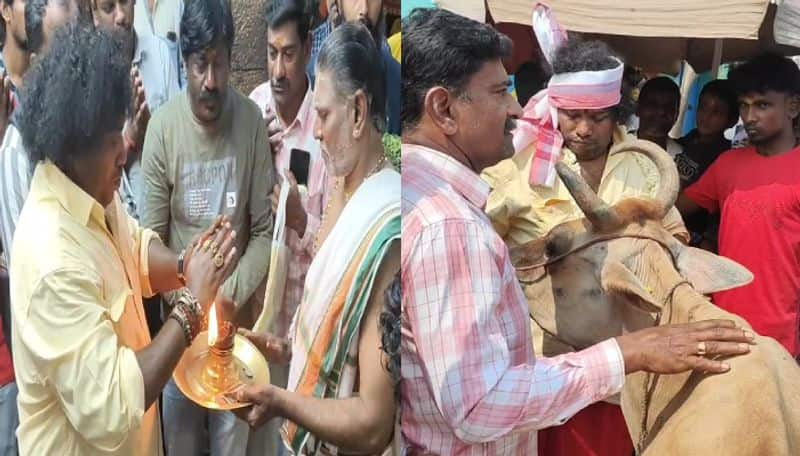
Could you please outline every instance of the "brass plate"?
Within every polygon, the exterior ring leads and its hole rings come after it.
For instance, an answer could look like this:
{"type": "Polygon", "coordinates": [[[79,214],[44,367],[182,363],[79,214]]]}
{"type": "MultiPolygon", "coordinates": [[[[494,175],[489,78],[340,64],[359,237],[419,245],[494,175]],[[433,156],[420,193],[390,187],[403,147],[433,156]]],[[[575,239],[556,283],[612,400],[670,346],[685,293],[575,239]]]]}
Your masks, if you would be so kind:
{"type": "MultiPolygon", "coordinates": [[[[219,410],[232,410],[246,406],[250,404],[232,401],[209,385],[204,384],[202,375],[209,352],[207,330],[198,334],[193,343],[184,353],[174,371],[173,376],[176,384],[182,393],[195,403],[208,409],[219,410]]],[[[268,365],[265,359],[258,349],[248,339],[236,333],[234,340],[233,357],[240,381],[244,384],[269,384],[270,378],[268,365]]]]}

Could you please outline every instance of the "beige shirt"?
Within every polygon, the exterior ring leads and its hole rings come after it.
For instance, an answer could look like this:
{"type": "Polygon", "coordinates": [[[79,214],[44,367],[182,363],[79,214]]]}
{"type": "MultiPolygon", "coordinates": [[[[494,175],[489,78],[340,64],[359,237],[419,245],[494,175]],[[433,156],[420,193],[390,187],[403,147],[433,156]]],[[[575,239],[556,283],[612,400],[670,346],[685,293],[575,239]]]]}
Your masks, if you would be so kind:
{"type": "MultiPolygon", "coordinates": [[[[532,145],[513,157],[485,170],[480,177],[492,187],[485,210],[496,230],[510,248],[522,245],[545,236],[555,226],[568,221],[583,218],[583,213],[558,176],[553,187],[532,186],[528,183],[534,146],[532,145]]],[[[615,204],[627,198],[644,197],[655,197],[661,179],[655,164],[643,155],[631,152],[614,154],[608,157],[598,190],[598,196],[608,204],[615,204]]],[[[677,210],[673,207],[664,219],[665,228],[680,239],[688,241],[688,233],[677,210]]],[[[580,169],[574,154],[565,147],[562,151],[562,161],[579,173],[580,169]]],[[[613,135],[613,145],[632,138],[622,128],[618,128],[613,135]]]]}
{"type": "Polygon", "coordinates": [[[134,352],[150,344],[150,339],[141,298],[152,294],[148,273],[148,247],[155,234],[141,228],[126,214],[117,194],[106,210],[50,162],[38,164],[33,177],[30,192],[17,226],[10,269],[13,310],[13,351],[18,389],[19,427],[17,431],[20,455],[162,455],[162,448],[157,405],[144,410],[144,380],[134,352]]]}

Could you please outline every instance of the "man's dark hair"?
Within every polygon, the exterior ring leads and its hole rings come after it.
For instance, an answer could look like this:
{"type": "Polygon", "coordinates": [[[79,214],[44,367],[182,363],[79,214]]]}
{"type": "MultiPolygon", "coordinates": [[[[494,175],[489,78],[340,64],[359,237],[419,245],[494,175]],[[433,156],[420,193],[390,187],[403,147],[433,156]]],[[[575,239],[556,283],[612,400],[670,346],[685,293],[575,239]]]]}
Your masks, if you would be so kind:
{"type": "Polygon", "coordinates": [[[93,153],[103,141],[105,135],[115,132],[121,132],[124,120],[130,109],[131,90],[130,83],[130,60],[122,52],[123,44],[105,31],[97,30],[81,22],[62,27],[56,34],[49,50],[43,54],[26,74],[18,117],[18,124],[25,148],[33,163],[49,159],[63,170],[68,169],[73,159],[93,153]]]}
{"type": "Polygon", "coordinates": [[[27,38],[28,50],[33,53],[39,53],[43,42],[43,24],[47,5],[50,0],[27,0],[24,13],[25,23],[25,27],[27,38]]]}
{"type": "MultiPolygon", "coordinates": [[[[614,68],[619,64],[614,58],[621,60],[605,43],[598,41],[584,41],[572,38],[566,41],[556,52],[552,64],[553,74],[559,74],[586,71],[600,71],[614,68]]],[[[635,110],[630,94],[632,87],[623,79],[621,86],[621,102],[611,110],[618,122],[624,122],[635,110]]]]}
{"type": "Polygon", "coordinates": [[[733,68],[728,77],[738,96],[753,92],[762,94],[768,91],[775,91],[790,95],[800,95],[800,68],[790,59],[774,53],[763,53],[733,68]]]}
{"type": "Polygon", "coordinates": [[[224,44],[228,51],[228,56],[230,57],[234,40],[234,26],[232,14],[227,0],[189,0],[185,5],[180,25],[180,37],[181,51],[185,60],[191,55],[214,47],[220,43],[224,44]]]}
{"type": "Polygon", "coordinates": [[[386,128],[386,101],[384,73],[380,52],[368,29],[363,24],[356,22],[342,24],[336,28],[325,41],[317,58],[317,75],[322,71],[330,72],[337,91],[346,95],[350,95],[361,89],[367,95],[370,115],[376,129],[380,132],[384,132],[386,128]]]}
{"type": "Polygon", "coordinates": [[[660,76],[648,80],[641,89],[639,97],[639,101],[655,93],[662,93],[671,96],[676,103],[680,103],[681,94],[678,86],[671,78],[664,76],[660,76]]]}
{"type": "Polygon", "coordinates": [[[714,97],[721,101],[726,105],[728,112],[728,121],[735,124],[739,117],[738,99],[731,83],[727,80],[713,80],[706,84],[701,91],[699,98],[700,101],[705,97],[714,97]]]}
{"type": "MultiPolygon", "coordinates": [[[[26,34],[27,36],[27,48],[30,53],[40,53],[44,42],[44,37],[43,26],[47,8],[53,1],[58,6],[65,9],[69,8],[71,0],[27,0],[24,12],[26,34]]],[[[78,21],[84,19],[79,16],[78,21]]]]}
{"type": "Polygon", "coordinates": [[[268,29],[276,29],[290,22],[294,22],[299,39],[304,46],[309,38],[309,32],[311,19],[305,10],[305,6],[303,0],[284,0],[279,2],[277,1],[268,2],[266,16],[268,29]]]}
{"type": "MultiPolygon", "coordinates": [[[[0,43],[0,49],[2,49],[5,44],[6,38],[6,26],[5,22],[6,21],[1,18],[0,19],[0,40],[2,40],[2,43],[0,43]]],[[[2,0],[6,5],[11,6],[13,5],[13,0],[2,0]]]]}
{"type": "Polygon", "coordinates": [[[397,387],[401,379],[401,357],[400,353],[401,331],[401,288],[400,275],[398,272],[385,293],[386,301],[383,309],[380,315],[379,322],[381,333],[381,349],[387,356],[385,367],[393,382],[395,389],[395,398],[399,400],[400,389],[397,387]]]}
{"type": "Polygon", "coordinates": [[[411,129],[417,124],[422,116],[425,95],[432,87],[441,86],[458,95],[462,94],[465,87],[473,75],[480,71],[485,63],[510,56],[513,44],[508,37],[498,32],[489,25],[477,22],[443,9],[416,9],[402,21],[402,97],[401,120],[404,129],[411,129]]]}

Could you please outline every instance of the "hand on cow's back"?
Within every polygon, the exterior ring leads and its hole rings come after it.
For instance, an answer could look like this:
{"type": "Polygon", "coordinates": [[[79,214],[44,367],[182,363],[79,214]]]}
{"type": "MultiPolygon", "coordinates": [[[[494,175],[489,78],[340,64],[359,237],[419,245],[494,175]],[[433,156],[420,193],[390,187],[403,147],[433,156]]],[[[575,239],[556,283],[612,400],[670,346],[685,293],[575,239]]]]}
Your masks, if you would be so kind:
{"type": "Polygon", "coordinates": [[[723,373],[731,369],[727,363],[709,358],[741,355],[750,352],[749,345],[755,344],[755,335],[750,331],[737,327],[734,322],[727,320],[707,320],[687,324],[667,325],[648,328],[627,334],[616,338],[625,363],[626,374],[642,371],[664,374],[673,374],[694,370],[711,373],[723,373]]]}

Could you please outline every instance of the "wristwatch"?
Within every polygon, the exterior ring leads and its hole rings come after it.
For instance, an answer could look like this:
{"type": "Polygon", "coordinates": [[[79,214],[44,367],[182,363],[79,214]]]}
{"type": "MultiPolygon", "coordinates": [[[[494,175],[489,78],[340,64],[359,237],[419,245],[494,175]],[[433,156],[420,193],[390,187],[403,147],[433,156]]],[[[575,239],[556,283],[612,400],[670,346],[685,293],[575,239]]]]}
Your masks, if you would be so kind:
{"type": "Polygon", "coordinates": [[[178,257],[177,264],[177,275],[180,282],[186,287],[186,279],[184,273],[184,264],[185,250],[182,250],[178,257]]]}

